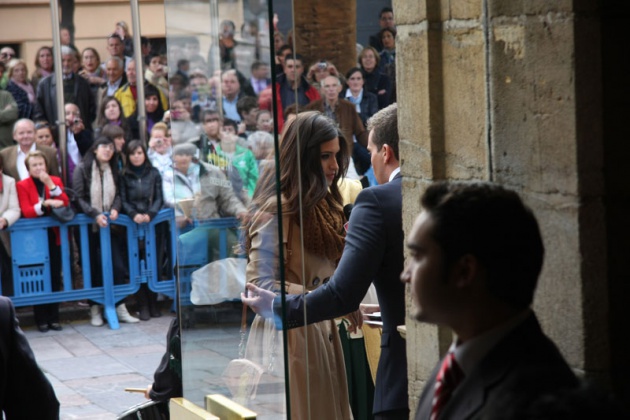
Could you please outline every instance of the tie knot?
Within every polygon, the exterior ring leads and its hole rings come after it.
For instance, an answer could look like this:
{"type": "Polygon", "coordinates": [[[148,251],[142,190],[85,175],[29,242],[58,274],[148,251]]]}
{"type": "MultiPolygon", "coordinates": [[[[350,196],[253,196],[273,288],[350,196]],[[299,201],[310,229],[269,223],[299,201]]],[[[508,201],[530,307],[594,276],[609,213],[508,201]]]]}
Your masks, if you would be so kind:
{"type": "Polygon", "coordinates": [[[455,357],[453,352],[449,352],[444,359],[437,377],[437,381],[445,383],[448,383],[449,387],[456,387],[460,383],[464,376],[464,374],[455,357]]]}

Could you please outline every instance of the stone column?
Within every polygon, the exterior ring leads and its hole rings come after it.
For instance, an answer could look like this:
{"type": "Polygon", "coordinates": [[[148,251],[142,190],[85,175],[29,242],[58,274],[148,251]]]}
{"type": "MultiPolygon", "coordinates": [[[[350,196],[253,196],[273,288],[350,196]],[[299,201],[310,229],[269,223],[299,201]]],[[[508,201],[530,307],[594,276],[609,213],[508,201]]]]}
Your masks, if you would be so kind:
{"type": "MultiPolygon", "coordinates": [[[[295,31],[297,52],[304,55],[307,67],[321,59],[331,60],[336,65],[339,71],[343,73],[356,65],[356,0],[341,1],[333,4],[329,2],[316,0],[301,0],[293,2],[294,12],[294,27],[299,29],[295,31]]],[[[309,69],[305,68],[305,74],[309,69]]]]}
{"type": "MultiPolygon", "coordinates": [[[[575,2],[510,2],[494,0],[393,0],[397,26],[397,74],[404,202],[404,227],[407,232],[419,210],[418,198],[425,185],[434,180],[493,180],[518,191],[538,216],[545,242],[546,258],[534,305],[546,333],[556,342],[571,366],[579,372],[607,380],[610,362],[607,315],[606,238],[603,201],[600,43],[598,22],[590,5],[595,1],[575,2]]],[[[447,332],[432,326],[422,326],[408,319],[408,344],[410,399],[413,413],[422,386],[446,347],[447,332]]]]}

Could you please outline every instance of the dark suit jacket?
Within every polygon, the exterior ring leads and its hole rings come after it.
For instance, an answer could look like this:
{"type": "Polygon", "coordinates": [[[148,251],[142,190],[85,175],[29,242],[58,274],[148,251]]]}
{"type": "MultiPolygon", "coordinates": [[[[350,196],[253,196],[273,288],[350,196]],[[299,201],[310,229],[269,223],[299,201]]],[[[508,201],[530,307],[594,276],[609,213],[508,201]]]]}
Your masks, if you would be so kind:
{"type": "MultiPolygon", "coordinates": [[[[19,145],[14,145],[1,150],[0,155],[2,156],[4,173],[12,177],[17,181],[20,181],[19,174],[17,167],[17,154],[19,145]]],[[[49,175],[60,176],[56,150],[46,146],[40,145],[36,145],[36,149],[44,153],[46,159],[49,175]]]]}
{"type": "MultiPolygon", "coordinates": [[[[496,413],[492,418],[512,418],[504,409],[510,410],[514,413],[522,413],[526,405],[541,395],[561,389],[574,387],[578,385],[577,379],[554,344],[542,331],[533,312],[524,322],[511,332],[493,348],[455,390],[438,419],[442,420],[451,419],[478,419],[491,412],[496,413]]],[[[430,418],[435,382],[440,363],[423,389],[415,419],[422,420],[430,418]]]]}
{"type": "MultiPolygon", "coordinates": [[[[37,100],[34,120],[46,120],[52,126],[56,125],[57,117],[56,90],[56,85],[55,74],[51,74],[40,81],[37,91],[37,100]]],[[[81,113],[81,118],[86,129],[91,130],[93,122],[96,116],[96,110],[95,99],[90,87],[89,82],[81,76],[75,74],[73,77],[75,101],[74,102],[78,107],[81,113]]]]}
{"type": "Polygon", "coordinates": [[[405,324],[405,290],[400,278],[404,262],[403,250],[404,240],[402,225],[402,197],[401,190],[402,178],[399,173],[391,182],[363,190],[358,196],[351,214],[343,254],[335,273],[328,283],[307,295],[286,295],[286,313],[287,327],[292,328],[303,325],[304,300],[306,301],[308,323],[312,323],[341,316],[356,310],[372,282],[375,286],[382,313],[383,327],[381,342],[381,351],[376,380],[373,413],[408,408],[406,343],[397,331],[397,326],[405,324]]]}
{"type": "Polygon", "coordinates": [[[33,353],[19,325],[12,302],[9,298],[0,295],[0,418],[5,413],[7,419],[32,419],[55,420],[59,418],[59,404],[53,388],[38,366],[33,353]]]}

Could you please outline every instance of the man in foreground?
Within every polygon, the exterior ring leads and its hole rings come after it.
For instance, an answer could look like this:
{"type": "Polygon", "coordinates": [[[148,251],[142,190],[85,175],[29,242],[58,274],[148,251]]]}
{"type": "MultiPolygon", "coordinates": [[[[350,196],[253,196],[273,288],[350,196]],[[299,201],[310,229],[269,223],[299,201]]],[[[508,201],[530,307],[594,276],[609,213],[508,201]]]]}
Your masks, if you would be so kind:
{"type": "Polygon", "coordinates": [[[461,419],[482,418],[491,411],[496,412],[499,406],[509,407],[514,413],[523,411],[537,398],[548,393],[577,386],[577,379],[553,343],[542,331],[534,312],[530,307],[543,262],[544,249],[537,221],[515,192],[491,183],[452,183],[440,182],[430,186],[421,199],[423,211],[416,220],[408,238],[409,259],[401,278],[410,288],[412,303],[411,315],[418,321],[448,326],[457,336],[446,356],[429,379],[419,400],[415,419],[461,419]]]}
{"type": "Polygon", "coordinates": [[[0,295],[0,418],[13,419],[30,419],[53,420],[59,419],[59,404],[52,386],[38,366],[30,346],[19,325],[12,302],[9,298],[0,295]]]}

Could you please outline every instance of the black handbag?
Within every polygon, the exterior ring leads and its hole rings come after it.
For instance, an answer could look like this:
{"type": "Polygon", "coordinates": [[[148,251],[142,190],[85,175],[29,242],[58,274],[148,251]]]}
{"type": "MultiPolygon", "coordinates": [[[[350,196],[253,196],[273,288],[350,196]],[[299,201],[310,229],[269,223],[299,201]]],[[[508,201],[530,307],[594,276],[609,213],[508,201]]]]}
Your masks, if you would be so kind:
{"type": "Polygon", "coordinates": [[[51,216],[61,223],[65,223],[69,222],[73,220],[75,216],[75,212],[73,208],[69,205],[67,206],[55,208],[51,208],[51,216]]]}

